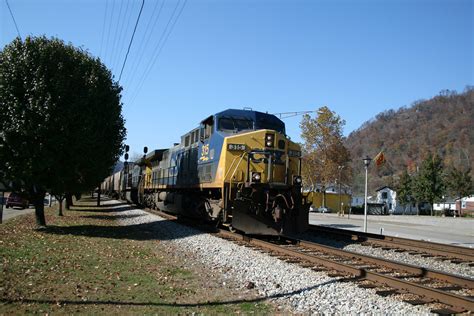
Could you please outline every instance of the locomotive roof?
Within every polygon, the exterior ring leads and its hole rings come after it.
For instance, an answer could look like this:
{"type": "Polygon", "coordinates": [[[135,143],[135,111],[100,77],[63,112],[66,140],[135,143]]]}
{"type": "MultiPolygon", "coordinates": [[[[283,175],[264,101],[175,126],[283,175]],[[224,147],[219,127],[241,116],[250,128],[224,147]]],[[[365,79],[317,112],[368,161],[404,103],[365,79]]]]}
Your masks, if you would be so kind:
{"type": "Polygon", "coordinates": [[[284,122],[274,115],[273,114],[256,111],[250,110],[232,109],[228,109],[221,112],[216,113],[216,116],[223,117],[237,117],[250,119],[254,121],[265,120],[267,120],[280,123],[284,125],[284,122]]]}

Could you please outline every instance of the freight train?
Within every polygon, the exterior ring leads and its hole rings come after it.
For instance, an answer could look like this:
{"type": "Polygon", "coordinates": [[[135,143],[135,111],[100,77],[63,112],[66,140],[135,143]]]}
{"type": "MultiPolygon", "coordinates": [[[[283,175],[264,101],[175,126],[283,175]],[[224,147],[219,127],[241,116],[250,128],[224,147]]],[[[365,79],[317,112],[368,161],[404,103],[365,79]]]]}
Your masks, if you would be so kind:
{"type": "Polygon", "coordinates": [[[154,150],[107,179],[102,184],[101,189],[115,196],[128,199],[137,204],[186,217],[209,221],[249,234],[271,235],[290,234],[307,230],[309,206],[302,194],[301,161],[301,150],[299,145],[291,140],[286,134],[284,123],[274,115],[250,110],[229,109],[205,118],[199,125],[181,137],[181,141],[171,148],[154,150]]]}

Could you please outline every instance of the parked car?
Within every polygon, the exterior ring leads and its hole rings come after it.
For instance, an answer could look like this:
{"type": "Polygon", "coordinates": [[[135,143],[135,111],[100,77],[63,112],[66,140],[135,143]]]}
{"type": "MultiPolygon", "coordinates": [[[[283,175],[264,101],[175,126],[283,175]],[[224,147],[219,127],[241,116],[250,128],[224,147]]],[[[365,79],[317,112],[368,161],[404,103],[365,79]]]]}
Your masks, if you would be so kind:
{"type": "Polygon", "coordinates": [[[6,208],[12,207],[17,206],[15,207],[27,208],[29,205],[29,201],[26,199],[22,197],[17,193],[12,192],[9,196],[6,203],[6,208]]]}
{"type": "Polygon", "coordinates": [[[318,212],[323,213],[330,213],[330,210],[328,208],[324,207],[320,207],[319,209],[318,207],[318,212]]]}
{"type": "Polygon", "coordinates": [[[319,208],[314,205],[311,205],[309,211],[312,212],[326,213],[330,213],[330,209],[326,207],[319,207],[319,208]]]}

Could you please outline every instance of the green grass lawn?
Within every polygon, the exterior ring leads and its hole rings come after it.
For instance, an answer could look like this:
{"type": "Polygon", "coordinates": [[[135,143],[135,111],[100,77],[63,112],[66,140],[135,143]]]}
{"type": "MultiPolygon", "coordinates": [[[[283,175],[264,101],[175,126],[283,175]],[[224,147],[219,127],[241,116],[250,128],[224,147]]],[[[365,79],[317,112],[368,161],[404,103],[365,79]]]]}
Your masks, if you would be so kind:
{"type": "MultiPolygon", "coordinates": [[[[181,261],[174,255],[166,252],[169,247],[163,247],[160,240],[153,239],[153,234],[142,227],[120,227],[116,218],[121,215],[106,208],[76,207],[63,217],[56,216],[57,209],[46,209],[48,229],[40,231],[35,230],[34,215],[23,215],[8,221],[0,226],[0,314],[48,313],[63,314],[77,313],[98,314],[147,314],[154,313],[163,314],[188,313],[220,314],[229,313],[257,314],[273,313],[273,307],[256,297],[255,293],[236,288],[218,289],[218,282],[194,268],[190,270],[185,261],[181,261]]],[[[79,202],[85,205],[93,203],[79,202]]]]}

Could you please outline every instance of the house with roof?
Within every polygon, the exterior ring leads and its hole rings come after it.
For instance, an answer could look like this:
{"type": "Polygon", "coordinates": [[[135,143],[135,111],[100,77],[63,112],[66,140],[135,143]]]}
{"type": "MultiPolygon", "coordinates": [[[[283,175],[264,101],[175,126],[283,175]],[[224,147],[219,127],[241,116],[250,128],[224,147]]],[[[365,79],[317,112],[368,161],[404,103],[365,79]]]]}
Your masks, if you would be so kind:
{"type": "Polygon", "coordinates": [[[434,211],[444,211],[449,210],[453,211],[456,210],[456,201],[453,200],[449,198],[444,198],[443,196],[443,201],[436,203],[434,203],[433,207],[434,211]]]}
{"type": "Polygon", "coordinates": [[[468,214],[474,215],[474,194],[470,196],[459,199],[456,200],[456,209],[460,215],[461,216],[468,214]]]}
{"type": "Polygon", "coordinates": [[[398,204],[396,199],[397,195],[396,191],[390,187],[388,186],[384,186],[382,187],[377,189],[376,191],[377,193],[376,202],[385,205],[385,207],[390,214],[393,214],[397,208],[398,204]]]}
{"type": "Polygon", "coordinates": [[[376,190],[377,193],[376,202],[384,204],[389,214],[400,215],[415,215],[423,213],[429,213],[426,209],[426,203],[420,203],[418,204],[414,202],[406,204],[400,204],[397,198],[397,192],[392,188],[388,186],[384,186],[376,190]]]}

